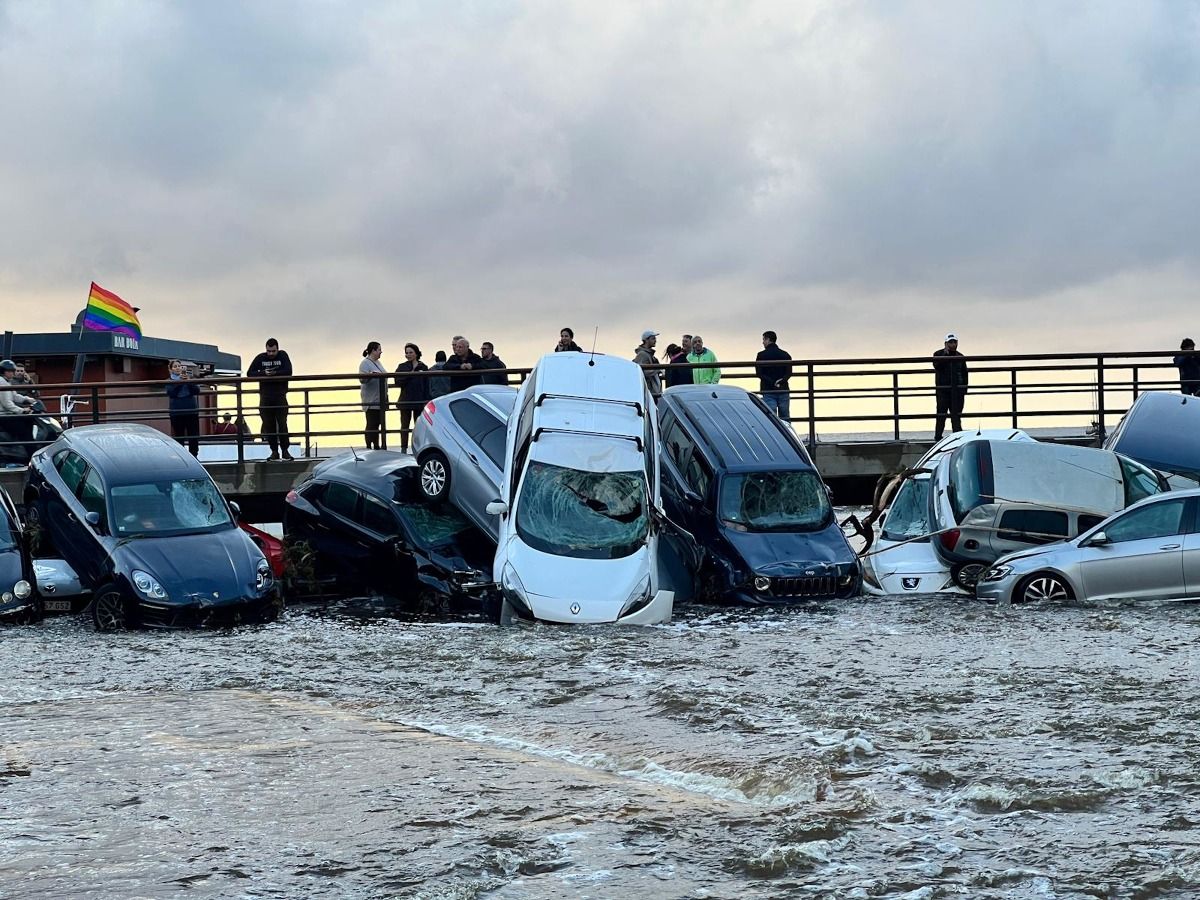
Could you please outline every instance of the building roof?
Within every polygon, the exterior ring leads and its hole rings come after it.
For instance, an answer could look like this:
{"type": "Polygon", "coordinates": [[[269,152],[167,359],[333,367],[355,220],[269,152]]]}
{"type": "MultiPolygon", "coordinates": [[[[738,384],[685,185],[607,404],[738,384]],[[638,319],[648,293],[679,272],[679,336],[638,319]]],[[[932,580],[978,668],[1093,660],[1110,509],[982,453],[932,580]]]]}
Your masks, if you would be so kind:
{"type": "Polygon", "coordinates": [[[216,345],[143,336],[139,341],[115,332],[72,329],[69,333],[32,333],[12,335],[10,357],[15,358],[73,357],[79,354],[102,356],[111,355],[163,360],[183,359],[200,364],[208,364],[218,371],[241,372],[241,359],[239,355],[222,352],[216,345]]]}

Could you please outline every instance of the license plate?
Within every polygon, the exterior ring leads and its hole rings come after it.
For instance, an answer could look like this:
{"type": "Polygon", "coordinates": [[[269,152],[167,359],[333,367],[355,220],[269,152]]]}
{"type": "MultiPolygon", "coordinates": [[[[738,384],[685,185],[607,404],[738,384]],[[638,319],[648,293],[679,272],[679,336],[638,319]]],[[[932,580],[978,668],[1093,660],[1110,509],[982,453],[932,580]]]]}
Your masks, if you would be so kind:
{"type": "Polygon", "coordinates": [[[72,607],[71,601],[67,600],[44,600],[44,610],[48,612],[70,612],[72,607]]]}

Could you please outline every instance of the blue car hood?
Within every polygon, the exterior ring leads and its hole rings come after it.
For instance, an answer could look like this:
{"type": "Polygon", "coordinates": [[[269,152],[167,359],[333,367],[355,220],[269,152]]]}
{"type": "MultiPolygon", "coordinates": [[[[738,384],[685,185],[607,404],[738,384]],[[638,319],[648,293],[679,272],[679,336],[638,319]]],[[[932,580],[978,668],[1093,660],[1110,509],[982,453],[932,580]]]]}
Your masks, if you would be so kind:
{"type": "Polygon", "coordinates": [[[129,579],[134,568],[145,571],[158,580],[174,603],[204,602],[208,604],[232,602],[256,596],[255,585],[257,561],[263,555],[246,534],[236,527],[210,533],[134,539],[122,543],[113,553],[115,568],[129,579]]]}
{"type": "Polygon", "coordinates": [[[802,575],[807,567],[831,565],[854,567],[856,558],[836,522],[822,530],[813,532],[741,532],[726,527],[723,531],[724,537],[753,572],[780,575],[802,575]]]}

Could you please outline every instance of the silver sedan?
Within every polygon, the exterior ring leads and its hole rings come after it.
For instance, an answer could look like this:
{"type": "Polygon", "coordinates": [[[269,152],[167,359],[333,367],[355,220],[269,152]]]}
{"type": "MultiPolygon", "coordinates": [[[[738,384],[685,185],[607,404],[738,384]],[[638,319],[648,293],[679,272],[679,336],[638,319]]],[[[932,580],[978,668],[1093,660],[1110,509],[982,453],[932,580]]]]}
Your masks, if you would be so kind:
{"type": "Polygon", "coordinates": [[[1075,539],[1004,556],[982,575],[976,587],[977,596],[987,600],[1016,603],[1045,601],[1126,599],[1177,600],[1200,598],[1200,488],[1154,495],[1113,515],[1075,539]]]}

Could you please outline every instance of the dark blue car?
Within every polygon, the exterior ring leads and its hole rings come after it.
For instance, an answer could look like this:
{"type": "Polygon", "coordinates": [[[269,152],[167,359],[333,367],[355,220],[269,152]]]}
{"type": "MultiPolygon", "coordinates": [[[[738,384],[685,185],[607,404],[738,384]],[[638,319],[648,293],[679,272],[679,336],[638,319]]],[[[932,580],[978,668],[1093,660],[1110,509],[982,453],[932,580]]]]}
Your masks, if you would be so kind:
{"type": "Polygon", "coordinates": [[[170,628],[274,620],[282,604],[268,562],[249,536],[236,526],[234,512],[201,464],[171,438],[142,425],[100,425],[71,429],[32,457],[25,500],[29,526],[42,531],[42,553],[54,548],[76,572],[83,587],[92,590],[91,615],[98,630],[111,630],[135,625],[170,628]]]}
{"type": "Polygon", "coordinates": [[[787,424],[771,413],[757,396],[733,386],[685,385],[665,390],[659,407],[663,496],[668,517],[693,535],[703,550],[696,589],[698,598],[757,604],[853,596],[861,590],[861,565],[837,523],[826,487],[804,447],[787,424]]]}
{"type": "Polygon", "coordinates": [[[0,486],[0,621],[13,622],[29,621],[38,617],[37,597],[31,560],[22,536],[22,524],[16,508],[6,490],[0,486]]]}

